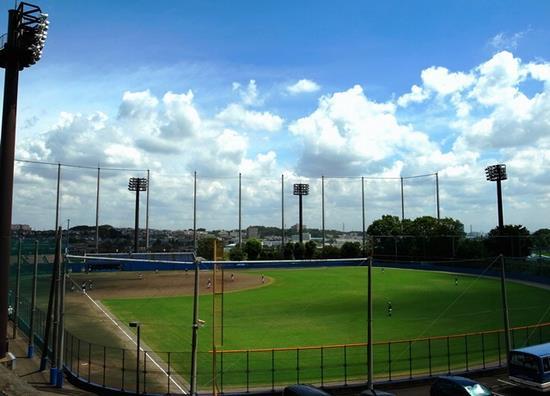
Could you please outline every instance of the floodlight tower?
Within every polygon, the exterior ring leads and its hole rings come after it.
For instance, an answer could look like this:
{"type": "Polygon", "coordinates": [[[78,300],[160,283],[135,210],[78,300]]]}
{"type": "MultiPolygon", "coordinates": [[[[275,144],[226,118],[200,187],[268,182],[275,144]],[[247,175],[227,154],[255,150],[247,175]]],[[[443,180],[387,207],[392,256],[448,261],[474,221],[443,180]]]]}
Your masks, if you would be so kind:
{"type": "Polygon", "coordinates": [[[507,355],[508,357],[512,345],[510,332],[508,307],[506,285],[505,262],[503,254],[502,255],[504,241],[502,237],[504,224],[503,217],[502,199],[501,180],[507,180],[506,165],[502,164],[495,165],[489,166],[485,169],[487,181],[496,181],[497,185],[498,225],[498,245],[501,252],[500,256],[501,272],[501,293],[503,312],[503,317],[505,336],[505,344],[507,355]]]}
{"type": "Polygon", "coordinates": [[[135,218],[135,224],[134,247],[134,252],[137,253],[138,251],[138,244],[139,222],[139,195],[140,191],[147,191],[147,178],[137,178],[133,177],[129,179],[128,188],[129,191],[136,191],[135,218]]]}
{"type": "Polygon", "coordinates": [[[302,200],[302,196],[310,194],[309,193],[309,184],[304,184],[300,183],[298,184],[294,184],[293,187],[293,195],[295,195],[299,196],[299,241],[301,245],[303,242],[303,215],[302,200]]]}
{"type": "Polygon", "coordinates": [[[9,10],[8,25],[7,33],[0,37],[0,67],[5,68],[5,76],[0,155],[0,359],[4,359],[8,351],[7,334],[8,302],[8,282],[10,253],[13,187],[14,157],[16,134],[16,122],[18,83],[19,72],[40,60],[45,42],[49,23],[47,14],[42,13],[40,7],[22,1],[17,8],[9,10]]]}
{"type": "Polygon", "coordinates": [[[497,187],[497,196],[498,216],[498,220],[499,234],[502,233],[504,224],[503,219],[502,194],[501,185],[501,181],[507,179],[506,166],[505,164],[498,164],[496,165],[488,166],[485,170],[487,181],[496,181],[497,187]]]}

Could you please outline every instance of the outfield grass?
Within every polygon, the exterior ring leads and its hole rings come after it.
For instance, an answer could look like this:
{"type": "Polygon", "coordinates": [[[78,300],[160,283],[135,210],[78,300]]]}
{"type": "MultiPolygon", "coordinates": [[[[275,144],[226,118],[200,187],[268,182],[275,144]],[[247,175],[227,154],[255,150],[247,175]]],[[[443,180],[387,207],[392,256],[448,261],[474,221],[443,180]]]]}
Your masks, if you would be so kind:
{"type": "MultiPolygon", "coordinates": [[[[261,272],[274,281],[259,288],[224,294],[224,349],[242,349],[299,347],[366,342],[366,299],[367,269],[362,267],[266,270],[261,272]]],[[[500,284],[498,280],[457,275],[459,284],[455,286],[455,275],[445,273],[374,268],[373,273],[374,340],[397,340],[490,330],[502,327],[500,284]],[[388,300],[392,303],[393,310],[391,318],[387,313],[388,300]]],[[[125,323],[136,319],[142,323],[142,335],[148,346],[157,351],[190,351],[192,298],[187,295],[167,298],[116,299],[102,301],[125,323]]],[[[550,321],[548,306],[550,291],[511,282],[507,284],[511,326],[518,326],[550,321]]],[[[211,349],[212,297],[206,294],[200,298],[200,318],[206,321],[206,326],[200,330],[201,372],[208,372],[209,362],[207,351],[211,349]]],[[[245,358],[243,354],[237,356],[227,356],[224,383],[237,385],[243,381],[245,358]]],[[[273,373],[270,369],[273,357],[267,352],[254,362],[255,376],[251,381],[257,384],[269,382],[273,373]]],[[[342,376],[341,350],[325,350],[326,356],[320,357],[333,370],[320,374],[328,378],[342,376]]],[[[312,378],[319,375],[316,361],[320,359],[318,350],[303,352],[297,365],[304,367],[303,375],[312,378]],[[305,374],[310,359],[312,367],[310,375],[305,374]]],[[[277,364],[282,367],[288,365],[288,373],[278,372],[278,379],[282,382],[295,378],[295,351],[277,364]]],[[[363,373],[364,350],[349,350],[349,354],[357,354],[357,363],[352,362],[344,369],[363,373]]],[[[432,354],[439,357],[432,364],[445,364],[447,358],[441,349],[447,346],[437,344],[432,354]]],[[[408,351],[397,352],[405,371],[408,351]]],[[[425,345],[421,351],[414,352],[415,360],[426,359],[425,345]]],[[[451,345],[451,350],[461,354],[464,347],[460,345],[451,345]]],[[[500,340],[483,340],[496,351],[496,345],[500,340]]],[[[377,371],[385,371],[389,363],[377,364],[377,371]]],[[[386,351],[377,351],[381,357],[386,351]]],[[[395,348],[407,348],[404,344],[395,348]]]]}

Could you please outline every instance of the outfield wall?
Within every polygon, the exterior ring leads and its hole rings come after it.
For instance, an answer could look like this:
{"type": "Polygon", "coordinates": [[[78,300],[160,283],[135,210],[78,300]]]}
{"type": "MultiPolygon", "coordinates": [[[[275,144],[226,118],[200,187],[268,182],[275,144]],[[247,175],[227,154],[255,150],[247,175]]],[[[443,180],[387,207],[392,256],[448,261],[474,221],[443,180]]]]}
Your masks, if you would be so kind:
{"type": "MultiPolygon", "coordinates": [[[[182,252],[184,253],[157,253],[153,254],[141,253],[129,255],[125,254],[107,254],[99,256],[69,256],[68,269],[73,272],[106,271],[137,271],[194,270],[195,266],[192,257],[192,253],[182,252]]],[[[409,262],[375,259],[373,263],[374,267],[381,267],[450,272],[472,275],[479,275],[495,277],[500,277],[500,263],[497,258],[481,260],[448,261],[430,262],[409,262]]],[[[355,266],[367,265],[367,258],[357,259],[293,260],[265,261],[222,261],[224,269],[237,270],[241,269],[304,268],[355,266]]],[[[507,278],[517,280],[550,285],[550,263],[543,260],[539,261],[522,259],[508,258],[505,262],[507,278]]],[[[213,267],[213,261],[200,261],[200,269],[210,271],[213,267]]]]}

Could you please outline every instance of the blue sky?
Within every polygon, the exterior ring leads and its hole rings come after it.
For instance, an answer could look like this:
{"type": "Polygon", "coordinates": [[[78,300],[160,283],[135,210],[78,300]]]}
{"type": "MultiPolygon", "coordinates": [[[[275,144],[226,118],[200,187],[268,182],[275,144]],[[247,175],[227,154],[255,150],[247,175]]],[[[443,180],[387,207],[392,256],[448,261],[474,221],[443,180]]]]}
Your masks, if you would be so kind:
{"type": "MultiPolygon", "coordinates": [[[[534,230],[545,225],[536,211],[547,209],[549,192],[536,183],[547,170],[546,104],[548,55],[550,2],[538,1],[451,1],[377,2],[355,1],[340,3],[324,1],[175,1],[158,4],[151,1],[40,1],[41,8],[51,16],[50,32],[41,62],[21,74],[18,128],[18,158],[91,165],[99,163],[150,169],[162,176],[189,174],[194,170],[208,177],[236,175],[240,171],[252,178],[279,178],[281,173],[297,178],[328,176],[400,176],[441,172],[444,215],[455,217],[479,230],[492,229],[496,218],[479,215],[493,209],[493,187],[483,182],[483,168],[493,160],[521,167],[536,147],[536,175],[524,178],[525,169],[518,169],[510,182],[508,204],[510,222],[525,224],[534,230]],[[469,197],[456,197],[471,189],[469,197]],[[510,117],[510,108],[519,112],[510,117]]],[[[234,218],[229,214],[216,220],[206,215],[216,208],[233,206],[234,185],[205,186],[205,227],[234,228],[234,218]]],[[[21,168],[18,210],[14,219],[47,228],[52,215],[36,215],[24,189],[28,180],[48,185],[52,177],[21,168]]],[[[164,194],[165,200],[155,202],[153,226],[185,229],[189,224],[173,220],[181,209],[164,194]]],[[[89,189],[78,194],[66,184],[64,209],[76,221],[89,222],[89,215],[78,214],[93,193],[92,183],[89,189]]],[[[334,223],[343,216],[357,229],[355,212],[344,208],[350,189],[341,183],[334,205],[334,223]]],[[[410,217],[433,213],[419,187],[408,186],[410,217]]],[[[384,206],[382,202],[395,195],[395,187],[378,187],[369,220],[383,213],[398,212],[398,208],[384,206]]],[[[277,217],[264,215],[274,211],[253,203],[248,218],[249,224],[278,224],[277,217]]],[[[105,221],[121,226],[132,221],[115,205],[104,207],[105,221]]],[[[249,190],[250,197],[260,200],[258,191],[249,190]]],[[[13,4],[2,2],[2,15],[13,4]]],[[[431,194],[431,183],[426,183],[426,194],[431,194]]],[[[316,226],[318,215],[309,222],[316,226]]]]}

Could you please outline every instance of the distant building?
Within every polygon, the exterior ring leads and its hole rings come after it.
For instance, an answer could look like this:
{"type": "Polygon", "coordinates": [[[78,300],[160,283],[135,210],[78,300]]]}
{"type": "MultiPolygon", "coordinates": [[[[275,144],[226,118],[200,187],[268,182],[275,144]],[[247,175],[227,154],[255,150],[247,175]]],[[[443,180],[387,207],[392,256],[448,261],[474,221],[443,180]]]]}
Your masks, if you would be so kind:
{"type": "MultiPolygon", "coordinates": [[[[311,240],[311,234],[309,233],[304,233],[302,234],[303,238],[303,241],[306,242],[310,240],[311,240]]],[[[291,238],[292,241],[295,242],[299,242],[299,235],[292,235],[291,238]]]]}
{"type": "Polygon", "coordinates": [[[32,230],[31,226],[26,224],[13,224],[12,223],[11,228],[12,233],[27,234],[31,232],[32,230]]]}
{"type": "Polygon", "coordinates": [[[250,238],[258,238],[259,236],[259,231],[258,227],[251,226],[247,228],[247,237],[250,238]]]}

